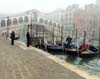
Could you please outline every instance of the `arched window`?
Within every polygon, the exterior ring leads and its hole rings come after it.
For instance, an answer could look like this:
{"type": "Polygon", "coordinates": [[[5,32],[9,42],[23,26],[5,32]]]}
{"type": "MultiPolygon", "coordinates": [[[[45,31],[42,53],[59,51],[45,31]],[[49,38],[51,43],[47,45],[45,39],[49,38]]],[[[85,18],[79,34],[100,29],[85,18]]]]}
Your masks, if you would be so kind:
{"type": "Polygon", "coordinates": [[[41,17],[39,20],[40,23],[43,23],[43,19],[41,17]]]}
{"type": "Polygon", "coordinates": [[[13,25],[16,25],[18,23],[16,18],[14,18],[13,21],[13,25]]]}
{"type": "Polygon", "coordinates": [[[2,20],[1,23],[1,27],[5,27],[5,20],[2,20]]]}
{"type": "Polygon", "coordinates": [[[48,20],[45,20],[45,24],[48,24],[48,20]]]}
{"type": "Polygon", "coordinates": [[[19,23],[23,23],[23,18],[21,16],[19,19],[19,23]]]}
{"type": "Polygon", "coordinates": [[[9,27],[12,23],[11,19],[7,19],[7,24],[9,27]]]}
{"type": "Polygon", "coordinates": [[[52,23],[53,22],[49,21],[49,25],[52,25],[52,23]]]}
{"type": "Polygon", "coordinates": [[[24,18],[24,22],[28,22],[29,20],[28,16],[25,16],[24,18]]]}

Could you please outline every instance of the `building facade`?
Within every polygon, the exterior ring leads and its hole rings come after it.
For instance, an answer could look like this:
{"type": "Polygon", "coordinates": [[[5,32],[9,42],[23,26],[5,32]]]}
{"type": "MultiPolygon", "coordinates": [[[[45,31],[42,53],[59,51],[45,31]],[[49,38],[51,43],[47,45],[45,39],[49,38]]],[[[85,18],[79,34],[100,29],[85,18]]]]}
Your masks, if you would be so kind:
{"type": "Polygon", "coordinates": [[[76,4],[74,4],[70,6],[66,9],[65,18],[65,24],[66,36],[70,35],[71,37],[73,34],[73,32],[75,28],[76,23],[75,25],[75,13],[79,10],[79,6],[76,4]]]}
{"type": "Polygon", "coordinates": [[[95,4],[88,4],[90,5],[86,5],[84,9],[84,30],[87,31],[89,39],[90,38],[94,36],[92,35],[94,35],[95,38],[98,38],[99,34],[100,22],[100,6],[99,6],[95,4]],[[94,34],[93,34],[93,33],[94,33],[94,34]]]}

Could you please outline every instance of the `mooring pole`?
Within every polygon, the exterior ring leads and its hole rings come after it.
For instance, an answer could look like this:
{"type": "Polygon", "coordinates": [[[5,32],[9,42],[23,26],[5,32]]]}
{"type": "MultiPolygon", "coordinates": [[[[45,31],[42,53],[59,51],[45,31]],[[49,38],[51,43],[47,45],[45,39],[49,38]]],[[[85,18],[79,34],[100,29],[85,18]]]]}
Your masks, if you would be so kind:
{"type": "Polygon", "coordinates": [[[99,47],[100,45],[100,27],[99,29],[99,47]]]}

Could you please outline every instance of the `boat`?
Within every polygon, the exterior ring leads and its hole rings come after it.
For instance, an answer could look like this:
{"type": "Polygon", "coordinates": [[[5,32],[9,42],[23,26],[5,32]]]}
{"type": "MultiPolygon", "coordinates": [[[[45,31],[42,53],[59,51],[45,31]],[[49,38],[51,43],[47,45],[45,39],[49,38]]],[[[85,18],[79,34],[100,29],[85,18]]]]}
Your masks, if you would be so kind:
{"type": "Polygon", "coordinates": [[[57,41],[57,39],[55,42],[55,27],[53,25],[53,30],[52,37],[51,44],[47,44],[47,51],[56,53],[59,52],[63,52],[64,48],[63,50],[63,26],[62,24],[61,31],[61,41],[57,41]]]}
{"type": "Polygon", "coordinates": [[[47,46],[47,50],[50,52],[56,52],[54,53],[59,52],[63,52],[63,47],[60,45],[56,45],[48,44],[47,46]]]}
{"type": "MultiPolygon", "coordinates": [[[[79,42],[78,47],[76,43],[72,43],[70,47],[71,48],[67,48],[67,46],[68,45],[64,44],[64,49],[66,54],[76,56],[78,56],[82,58],[90,58],[98,56],[100,49],[99,47],[91,45],[91,47],[90,45],[88,49],[83,49],[85,50],[80,49],[80,44],[81,46],[82,42],[79,42]]],[[[87,43],[86,45],[88,45],[87,43]]]]}
{"type": "Polygon", "coordinates": [[[90,50],[86,50],[86,51],[81,52],[80,57],[83,58],[90,58],[97,57],[99,53],[100,52],[94,52],[90,50]]]}
{"type": "Polygon", "coordinates": [[[65,48],[65,52],[69,55],[78,56],[82,58],[91,58],[99,56],[98,55],[99,53],[100,55],[99,50],[96,46],[90,46],[89,49],[83,50],[79,50],[76,48],[69,48],[71,49],[65,48]]]}
{"type": "Polygon", "coordinates": [[[70,47],[69,49],[66,41],[64,44],[64,49],[65,53],[69,54],[70,55],[75,55],[76,56],[81,53],[82,50],[79,50],[79,47],[82,43],[83,42],[79,39],[76,40],[73,40],[70,46],[70,47]],[[79,41],[77,45],[77,40],[79,41]]]}
{"type": "Polygon", "coordinates": [[[80,58],[81,57],[90,58],[97,57],[100,53],[100,51],[98,47],[96,46],[90,46],[89,49],[88,49],[85,51],[81,52],[80,58]]]}

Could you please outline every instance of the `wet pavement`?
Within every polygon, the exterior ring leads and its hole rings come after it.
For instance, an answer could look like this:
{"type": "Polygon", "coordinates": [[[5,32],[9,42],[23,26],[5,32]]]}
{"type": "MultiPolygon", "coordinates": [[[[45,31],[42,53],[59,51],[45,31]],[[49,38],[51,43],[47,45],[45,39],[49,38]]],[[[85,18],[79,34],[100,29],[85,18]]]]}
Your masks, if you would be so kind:
{"type": "Polygon", "coordinates": [[[21,48],[20,47],[18,43],[14,43],[16,44],[13,46],[10,45],[10,40],[6,40],[5,38],[0,38],[0,79],[86,79],[84,78],[83,78],[74,72],[73,72],[57,63],[53,61],[47,57],[38,52],[34,50],[25,50],[21,48]]]}

